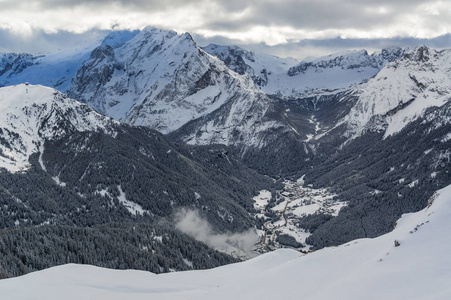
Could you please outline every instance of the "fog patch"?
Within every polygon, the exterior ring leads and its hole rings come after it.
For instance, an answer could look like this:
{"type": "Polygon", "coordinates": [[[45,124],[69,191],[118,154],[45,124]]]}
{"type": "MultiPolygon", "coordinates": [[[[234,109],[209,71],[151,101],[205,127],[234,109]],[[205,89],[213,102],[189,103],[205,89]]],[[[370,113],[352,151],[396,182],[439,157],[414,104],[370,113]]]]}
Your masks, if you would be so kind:
{"type": "Polygon", "coordinates": [[[216,250],[230,254],[239,257],[243,256],[247,258],[255,256],[255,253],[252,252],[254,245],[259,239],[255,229],[250,229],[241,233],[218,233],[214,231],[212,226],[208,221],[201,217],[196,210],[181,209],[176,215],[176,229],[194,238],[195,239],[204,243],[216,250]]]}

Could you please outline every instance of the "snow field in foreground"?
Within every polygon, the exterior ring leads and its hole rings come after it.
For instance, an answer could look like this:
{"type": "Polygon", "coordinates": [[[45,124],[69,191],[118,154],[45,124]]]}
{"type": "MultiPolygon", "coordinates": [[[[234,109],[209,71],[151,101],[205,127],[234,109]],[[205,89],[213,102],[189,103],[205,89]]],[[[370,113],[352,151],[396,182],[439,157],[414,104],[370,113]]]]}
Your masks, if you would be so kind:
{"type": "Polygon", "coordinates": [[[160,299],[275,299],[281,297],[285,299],[334,299],[448,299],[451,295],[451,258],[449,251],[451,244],[451,185],[438,192],[436,198],[431,206],[417,213],[405,214],[398,222],[394,231],[374,239],[359,239],[337,247],[327,248],[305,255],[293,250],[281,249],[244,262],[209,270],[173,273],[157,275],[147,272],[131,270],[122,271],[105,269],[87,265],[64,265],[33,273],[20,277],[0,281],[0,299],[7,299],[150,299],[154,297],[160,299]]]}

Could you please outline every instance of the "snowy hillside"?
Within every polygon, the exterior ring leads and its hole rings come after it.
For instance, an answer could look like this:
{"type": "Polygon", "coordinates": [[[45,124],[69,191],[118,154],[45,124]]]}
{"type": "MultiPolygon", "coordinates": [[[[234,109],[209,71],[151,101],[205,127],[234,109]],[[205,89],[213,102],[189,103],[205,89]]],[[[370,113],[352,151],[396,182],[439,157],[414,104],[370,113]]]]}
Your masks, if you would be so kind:
{"type": "Polygon", "coordinates": [[[451,295],[449,283],[451,279],[449,248],[451,244],[450,232],[451,228],[451,185],[438,192],[430,201],[430,205],[420,212],[404,215],[397,223],[393,232],[374,239],[355,240],[339,247],[327,248],[310,254],[304,255],[292,250],[278,250],[248,261],[205,271],[192,271],[157,275],[140,271],[121,271],[104,269],[85,265],[66,265],[52,268],[20,277],[0,281],[0,297],[7,299],[68,299],[90,298],[101,299],[147,299],[152,296],[161,299],[274,299],[280,297],[287,299],[328,299],[332,297],[340,299],[448,299],[451,295]]]}
{"type": "Polygon", "coordinates": [[[0,166],[11,171],[18,171],[28,168],[28,158],[31,154],[42,150],[45,139],[54,139],[73,131],[108,131],[109,124],[113,122],[108,118],[100,115],[87,106],[69,98],[56,90],[38,85],[21,84],[21,85],[0,88],[0,110],[2,114],[0,121],[0,166]]]}
{"type": "Polygon", "coordinates": [[[364,88],[356,104],[345,119],[350,131],[350,136],[358,136],[366,130],[385,130],[385,137],[401,131],[405,126],[423,116],[427,108],[434,107],[440,107],[449,101],[451,92],[451,50],[438,51],[424,46],[420,46],[406,54],[402,59],[389,64],[378,73],[364,88]]]}
{"type": "MultiPolygon", "coordinates": [[[[173,131],[190,121],[207,115],[216,110],[226,103],[241,106],[232,111],[237,112],[263,97],[254,87],[252,80],[247,76],[241,76],[231,71],[219,60],[209,55],[199,48],[188,33],[179,35],[175,32],[148,27],[144,29],[132,39],[116,50],[106,45],[95,49],[79,71],[74,81],[70,95],[92,106],[100,112],[119,120],[134,125],[144,125],[166,133],[173,131]]],[[[227,117],[240,122],[243,116],[236,114],[227,117]]],[[[228,124],[229,127],[237,124],[228,124]]],[[[214,127],[213,130],[222,130],[214,127]]]]}

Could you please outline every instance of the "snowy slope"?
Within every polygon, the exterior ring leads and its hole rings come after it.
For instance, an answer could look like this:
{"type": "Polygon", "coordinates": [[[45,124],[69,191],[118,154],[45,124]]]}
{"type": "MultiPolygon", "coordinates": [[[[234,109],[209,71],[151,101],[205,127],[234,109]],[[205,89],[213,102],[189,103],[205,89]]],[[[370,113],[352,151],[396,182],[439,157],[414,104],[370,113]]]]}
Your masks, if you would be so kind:
{"type": "Polygon", "coordinates": [[[377,74],[364,88],[356,104],[345,119],[348,125],[351,136],[358,136],[366,130],[385,130],[385,137],[401,131],[407,124],[423,116],[428,107],[439,107],[448,102],[451,97],[451,50],[436,50],[420,46],[406,54],[403,58],[388,65],[377,74]]]}
{"type": "Polygon", "coordinates": [[[107,131],[112,123],[110,119],[100,115],[87,106],[69,98],[54,89],[37,85],[23,84],[0,88],[0,166],[14,172],[28,168],[28,157],[33,153],[41,151],[45,140],[56,138],[73,131],[96,131],[100,130],[107,131]]]}
{"type": "Polygon", "coordinates": [[[190,121],[206,115],[216,110],[229,101],[253,102],[255,88],[251,79],[247,76],[241,76],[231,71],[219,60],[209,55],[199,48],[188,33],[180,35],[173,31],[168,31],[147,27],[117,50],[107,46],[95,49],[78,73],[71,90],[71,96],[89,104],[100,112],[119,120],[134,125],[144,125],[166,133],[173,131],[190,121]]]}
{"type": "Polygon", "coordinates": [[[324,249],[307,255],[291,250],[278,250],[245,262],[205,271],[192,271],[159,275],[138,271],[119,271],[79,265],[66,265],[52,268],[20,277],[0,281],[0,297],[7,299],[68,299],[90,298],[101,299],[148,299],[154,297],[160,299],[323,299],[335,298],[340,299],[448,299],[451,295],[451,259],[449,252],[451,237],[448,233],[451,229],[451,185],[437,192],[431,205],[420,212],[403,215],[392,232],[374,239],[360,239],[338,247],[324,249]]]}
{"type": "Polygon", "coordinates": [[[63,92],[65,92],[70,89],[71,81],[84,61],[89,57],[89,54],[97,45],[87,45],[74,49],[70,49],[59,52],[52,53],[44,55],[38,55],[6,53],[0,54],[0,59],[3,63],[0,66],[0,86],[6,86],[28,82],[31,84],[39,84],[55,88],[63,92]]]}

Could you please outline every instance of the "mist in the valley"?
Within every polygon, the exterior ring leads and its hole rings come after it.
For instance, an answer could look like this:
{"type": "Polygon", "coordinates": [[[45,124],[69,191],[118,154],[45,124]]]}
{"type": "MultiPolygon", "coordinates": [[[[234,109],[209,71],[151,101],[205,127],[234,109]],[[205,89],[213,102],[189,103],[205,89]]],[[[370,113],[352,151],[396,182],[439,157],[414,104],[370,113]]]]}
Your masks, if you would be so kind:
{"type": "Polygon", "coordinates": [[[254,245],[259,239],[255,229],[250,229],[241,233],[216,233],[210,223],[199,215],[199,214],[196,210],[181,209],[176,215],[176,228],[182,232],[192,237],[197,240],[202,242],[215,249],[230,254],[243,255],[247,257],[255,256],[251,251],[254,245]]]}

